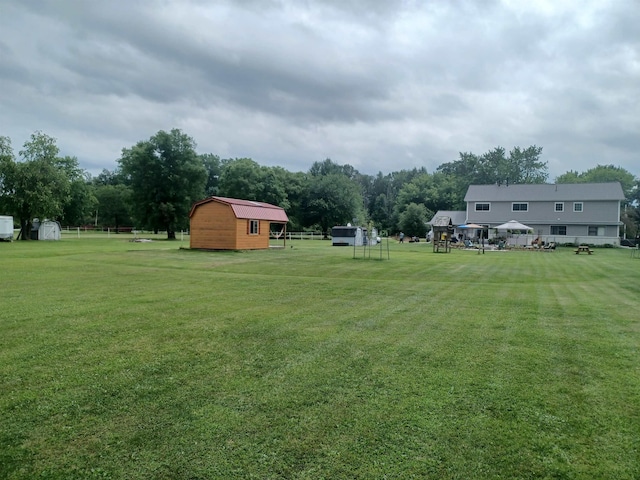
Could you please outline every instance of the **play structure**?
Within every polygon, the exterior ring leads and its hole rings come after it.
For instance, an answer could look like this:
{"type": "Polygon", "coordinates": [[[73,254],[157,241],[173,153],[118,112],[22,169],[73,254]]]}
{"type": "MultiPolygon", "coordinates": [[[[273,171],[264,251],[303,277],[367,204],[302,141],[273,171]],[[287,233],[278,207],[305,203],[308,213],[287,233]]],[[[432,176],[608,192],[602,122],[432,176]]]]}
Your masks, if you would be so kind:
{"type": "Polygon", "coordinates": [[[433,253],[449,253],[451,250],[451,239],[454,230],[454,226],[451,217],[445,215],[441,216],[436,216],[433,220],[431,224],[433,235],[432,234],[433,253]]]}

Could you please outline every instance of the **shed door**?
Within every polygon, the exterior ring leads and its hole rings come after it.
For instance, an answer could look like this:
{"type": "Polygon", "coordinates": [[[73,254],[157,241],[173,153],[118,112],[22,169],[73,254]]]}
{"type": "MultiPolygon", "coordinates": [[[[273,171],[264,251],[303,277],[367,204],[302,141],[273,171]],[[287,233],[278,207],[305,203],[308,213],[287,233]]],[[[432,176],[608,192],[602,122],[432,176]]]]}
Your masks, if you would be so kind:
{"type": "Polygon", "coordinates": [[[42,240],[55,240],[57,239],[56,230],[57,225],[48,223],[46,223],[42,225],[42,229],[43,235],[41,239],[42,240]]]}

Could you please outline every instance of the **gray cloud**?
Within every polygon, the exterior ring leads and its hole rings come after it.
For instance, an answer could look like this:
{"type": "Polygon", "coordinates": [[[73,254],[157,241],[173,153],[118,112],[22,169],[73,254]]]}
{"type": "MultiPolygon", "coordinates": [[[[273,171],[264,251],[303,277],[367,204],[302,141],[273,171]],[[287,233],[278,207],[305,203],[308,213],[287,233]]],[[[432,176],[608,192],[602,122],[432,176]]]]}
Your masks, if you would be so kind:
{"type": "Polygon", "coordinates": [[[293,171],[307,170],[313,162],[328,157],[370,174],[424,166],[430,171],[464,151],[482,153],[495,147],[540,145],[553,177],[571,169],[582,171],[600,164],[616,164],[636,174],[640,96],[640,35],[635,24],[640,8],[634,1],[589,2],[579,5],[503,1],[479,2],[357,1],[292,2],[288,0],[208,2],[204,1],[88,2],[77,0],[7,0],[0,7],[0,134],[11,136],[14,146],[22,144],[35,129],[57,137],[64,154],[74,155],[93,173],[114,168],[121,150],[162,130],[178,127],[195,138],[200,150],[226,157],[251,157],[261,164],[282,166],[293,171]]]}

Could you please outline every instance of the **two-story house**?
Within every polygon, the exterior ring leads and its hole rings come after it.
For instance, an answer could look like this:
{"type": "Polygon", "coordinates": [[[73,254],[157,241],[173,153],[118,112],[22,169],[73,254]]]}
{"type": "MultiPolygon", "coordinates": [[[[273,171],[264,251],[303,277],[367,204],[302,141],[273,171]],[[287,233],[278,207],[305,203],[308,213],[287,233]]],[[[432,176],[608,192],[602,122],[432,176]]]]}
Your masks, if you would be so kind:
{"type": "Polygon", "coordinates": [[[625,199],[620,182],[605,183],[557,184],[515,184],[470,185],[464,199],[466,203],[466,223],[474,223],[487,226],[490,239],[493,228],[510,220],[516,220],[531,227],[534,235],[546,242],[569,243],[584,243],[598,245],[606,244],[619,245],[620,209],[621,201],[625,199]]]}

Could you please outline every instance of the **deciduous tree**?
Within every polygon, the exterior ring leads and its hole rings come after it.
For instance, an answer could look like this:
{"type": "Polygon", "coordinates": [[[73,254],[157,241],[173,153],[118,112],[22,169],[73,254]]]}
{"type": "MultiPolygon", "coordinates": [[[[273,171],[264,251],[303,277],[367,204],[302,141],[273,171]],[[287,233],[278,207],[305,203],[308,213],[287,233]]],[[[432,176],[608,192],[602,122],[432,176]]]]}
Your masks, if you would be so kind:
{"type": "Polygon", "coordinates": [[[548,170],[547,163],[539,160],[543,149],[534,145],[524,149],[517,147],[510,151],[507,158],[505,148],[498,147],[481,155],[470,153],[460,153],[457,161],[441,164],[436,171],[451,175],[458,183],[457,189],[464,195],[469,185],[476,184],[511,183],[517,184],[544,183],[548,177],[548,170]]]}
{"type": "Polygon", "coordinates": [[[59,160],[66,173],[70,183],[69,198],[63,209],[61,220],[65,225],[80,225],[85,223],[95,210],[97,204],[97,200],[94,194],[94,188],[90,179],[90,175],[79,167],[79,163],[77,157],[65,157],[59,160]]]}
{"type": "Polygon", "coordinates": [[[120,226],[132,226],[133,222],[131,216],[131,190],[128,186],[121,184],[115,185],[103,185],[95,187],[95,194],[98,204],[95,222],[103,226],[113,227],[117,233],[120,226]]]}
{"type": "Polygon", "coordinates": [[[330,227],[346,224],[355,218],[362,223],[366,222],[365,214],[359,187],[344,174],[330,174],[318,176],[308,176],[308,184],[303,199],[303,205],[302,210],[306,225],[319,225],[322,231],[326,235],[330,227]]]}
{"type": "Polygon", "coordinates": [[[68,203],[71,184],[67,169],[68,164],[65,160],[57,157],[59,151],[55,139],[41,132],[37,131],[31,135],[30,140],[24,143],[23,149],[19,153],[21,160],[16,161],[11,148],[10,141],[7,137],[1,137],[0,144],[0,202],[8,212],[19,219],[21,228],[19,238],[26,240],[30,238],[31,223],[34,218],[42,218],[57,219],[62,215],[64,207],[68,203]]]}
{"type": "Polygon", "coordinates": [[[157,230],[162,229],[166,230],[168,239],[175,239],[176,229],[188,227],[188,216],[192,203],[203,197],[207,174],[202,162],[196,153],[194,140],[176,128],[168,132],[160,131],[148,140],[139,142],[133,147],[123,149],[119,162],[123,173],[132,189],[133,214],[140,225],[157,230]]]}
{"type": "Polygon", "coordinates": [[[429,213],[423,204],[409,203],[400,215],[398,228],[410,236],[419,236],[426,235],[427,228],[427,224],[429,213]]]}
{"type": "Polygon", "coordinates": [[[570,171],[560,176],[556,177],[556,183],[593,183],[620,182],[627,201],[632,203],[637,187],[637,181],[633,174],[623,168],[612,165],[599,165],[581,173],[574,171],[570,171]]]}

